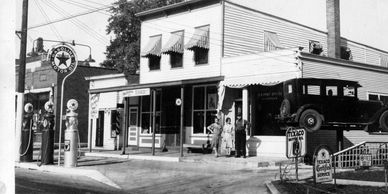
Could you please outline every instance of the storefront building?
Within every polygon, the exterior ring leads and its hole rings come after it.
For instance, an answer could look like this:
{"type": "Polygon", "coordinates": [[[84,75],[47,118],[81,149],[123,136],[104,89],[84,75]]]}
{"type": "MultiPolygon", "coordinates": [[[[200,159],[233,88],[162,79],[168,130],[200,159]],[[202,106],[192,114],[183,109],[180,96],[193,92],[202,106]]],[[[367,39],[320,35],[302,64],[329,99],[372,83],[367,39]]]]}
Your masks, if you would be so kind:
{"type": "MultiPolygon", "coordinates": [[[[285,133],[271,119],[279,112],[280,102],[266,102],[264,97],[271,93],[273,86],[288,79],[307,77],[346,79],[359,81],[364,87],[358,92],[361,99],[378,99],[384,101],[388,95],[388,88],[384,86],[388,79],[388,70],[387,66],[388,52],[383,51],[342,38],[341,45],[345,51],[342,59],[327,58],[327,33],[227,1],[213,0],[209,1],[199,0],[192,0],[136,14],[142,20],[140,76],[139,84],[127,84],[122,76],[90,77],[90,98],[98,99],[92,106],[97,107],[90,117],[89,125],[92,136],[89,140],[93,148],[110,149],[119,149],[123,144],[123,134],[127,134],[127,146],[140,147],[152,147],[152,133],[155,133],[155,146],[159,148],[180,146],[180,126],[183,121],[183,144],[204,144],[210,139],[206,126],[210,125],[214,117],[220,117],[222,122],[228,117],[235,121],[236,114],[242,114],[243,119],[251,123],[248,138],[249,153],[253,155],[285,156],[285,133]],[[125,133],[122,132],[117,136],[112,133],[112,116],[114,111],[122,111],[125,133]],[[117,104],[125,104],[123,110],[117,108],[117,104]],[[179,101],[183,102],[183,112],[180,111],[179,101]]],[[[314,138],[331,137],[332,131],[319,131],[314,138]]]]}

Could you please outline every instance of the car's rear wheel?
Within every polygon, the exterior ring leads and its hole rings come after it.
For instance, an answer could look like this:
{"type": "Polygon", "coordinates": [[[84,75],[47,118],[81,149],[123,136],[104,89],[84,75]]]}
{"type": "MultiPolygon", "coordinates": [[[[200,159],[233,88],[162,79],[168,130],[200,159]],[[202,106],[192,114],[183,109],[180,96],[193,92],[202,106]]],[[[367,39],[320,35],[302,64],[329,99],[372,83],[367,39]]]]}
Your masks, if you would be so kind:
{"type": "Polygon", "coordinates": [[[305,109],[307,110],[303,111],[299,119],[299,125],[300,127],[304,127],[308,132],[314,132],[320,129],[320,128],[322,124],[322,119],[320,115],[316,110],[310,109],[305,109]]]}
{"type": "Polygon", "coordinates": [[[380,126],[382,129],[382,131],[387,132],[388,132],[388,110],[387,110],[383,112],[380,117],[379,122],[380,126]]]}

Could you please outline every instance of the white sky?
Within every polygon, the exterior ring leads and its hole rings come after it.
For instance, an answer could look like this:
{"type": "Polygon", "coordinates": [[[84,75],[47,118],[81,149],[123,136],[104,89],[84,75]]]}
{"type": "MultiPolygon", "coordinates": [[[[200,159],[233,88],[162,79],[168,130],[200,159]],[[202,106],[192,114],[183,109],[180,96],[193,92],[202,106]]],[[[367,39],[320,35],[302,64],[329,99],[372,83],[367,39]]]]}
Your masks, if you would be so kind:
{"type": "MultiPolygon", "coordinates": [[[[388,51],[388,0],[341,0],[340,6],[341,16],[341,36],[357,42],[388,51]]],[[[31,52],[33,40],[39,37],[49,40],[60,40],[70,41],[74,40],[78,43],[89,45],[92,47],[92,56],[97,61],[95,64],[102,62],[105,58],[104,52],[109,42],[110,38],[105,32],[107,24],[108,13],[95,12],[95,13],[77,17],[78,21],[71,20],[81,24],[75,25],[69,20],[42,27],[32,29],[28,31],[28,43],[27,52],[31,52]],[[55,30],[60,34],[56,35],[55,30]]],[[[230,0],[236,3],[240,4],[302,24],[324,31],[326,31],[326,0],[230,0]]],[[[29,27],[62,18],[66,15],[82,13],[94,8],[112,3],[115,0],[29,0],[29,27]],[[64,10],[59,13],[49,6],[49,2],[64,10]],[[87,8],[73,5],[75,2],[87,4],[87,8]],[[42,9],[48,17],[43,16],[43,13],[39,9],[39,5],[42,9]]],[[[89,54],[89,49],[85,47],[77,46],[75,47],[79,60],[83,60],[87,58],[89,54]]],[[[21,14],[22,0],[16,2],[16,28],[20,30],[21,22],[21,14]]],[[[15,52],[18,59],[20,41],[15,35],[15,52]]],[[[45,43],[45,49],[50,48],[53,43],[45,43]]]]}

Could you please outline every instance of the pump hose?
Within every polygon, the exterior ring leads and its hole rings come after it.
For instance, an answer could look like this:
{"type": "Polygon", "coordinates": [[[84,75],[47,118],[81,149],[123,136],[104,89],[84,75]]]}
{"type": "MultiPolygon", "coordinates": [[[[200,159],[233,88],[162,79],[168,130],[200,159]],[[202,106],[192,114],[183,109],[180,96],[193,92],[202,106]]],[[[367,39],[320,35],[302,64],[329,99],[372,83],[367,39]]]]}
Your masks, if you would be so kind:
{"type": "MultiPolygon", "coordinates": [[[[24,153],[22,154],[19,155],[21,156],[25,156],[27,153],[29,149],[31,141],[32,127],[32,122],[30,122],[29,135],[29,139],[27,147],[24,153]]],[[[20,148],[21,150],[21,147],[20,148]]]]}
{"type": "Polygon", "coordinates": [[[77,133],[78,137],[78,154],[77,159],[80,159],[81,154],[80,151],[81,150],[80,139],[79,132],[77,133]]]}

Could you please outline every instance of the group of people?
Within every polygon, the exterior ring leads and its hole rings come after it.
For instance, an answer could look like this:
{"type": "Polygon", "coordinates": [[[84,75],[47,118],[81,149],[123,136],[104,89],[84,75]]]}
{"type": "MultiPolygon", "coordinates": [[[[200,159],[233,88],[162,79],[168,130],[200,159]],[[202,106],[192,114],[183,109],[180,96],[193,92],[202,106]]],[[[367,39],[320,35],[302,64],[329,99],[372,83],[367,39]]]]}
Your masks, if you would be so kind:
{"type": "Polygon", "coordinates": [[[247,126],[247,122],[242,119],[241,115],[237,115],[236,123],[233,125],[230,118],[226,118],[226,123],[222,128],[217,117],[215,118],[213,123],[206,128],[212,133],[212,147],[215,153],[215,157],[219,157],[219,148],[221,143],[222,148],[226,150],[226,154],[230,156],[234,144],[235,148],[235,157],[246,157],[246,142],[247,126]]]}

